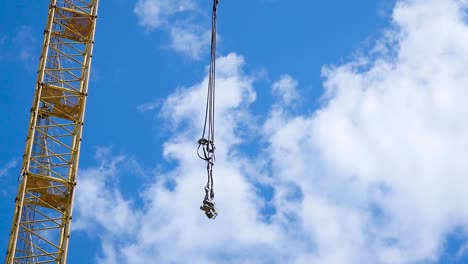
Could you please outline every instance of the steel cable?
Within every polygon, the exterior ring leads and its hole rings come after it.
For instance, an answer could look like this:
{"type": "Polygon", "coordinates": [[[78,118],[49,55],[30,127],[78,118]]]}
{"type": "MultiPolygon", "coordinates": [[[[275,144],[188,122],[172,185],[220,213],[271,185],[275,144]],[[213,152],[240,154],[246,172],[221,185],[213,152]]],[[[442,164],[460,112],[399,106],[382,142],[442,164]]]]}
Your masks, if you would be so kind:
{"type": "Polygon", "coordinates": [[[219,0],[214,0],[213,3],[212,24],[211,41],[211,48],[209,72],[208,86],[204,124],[202,136],[198,141],[199,145],[197,151],[198,156],[207,163],[207,183],[205,187],[205,197],[203,201],[203,205],[199,208],[210,218],[215,218],[217,215],[217,211],[214,202],[214,193],[213,170],[215,159],[215,146],[214,142],[215,130],[215,90],[216,56],[216,39],[217,31],[216,27],[217,13],[217,7],[219,0]]]}

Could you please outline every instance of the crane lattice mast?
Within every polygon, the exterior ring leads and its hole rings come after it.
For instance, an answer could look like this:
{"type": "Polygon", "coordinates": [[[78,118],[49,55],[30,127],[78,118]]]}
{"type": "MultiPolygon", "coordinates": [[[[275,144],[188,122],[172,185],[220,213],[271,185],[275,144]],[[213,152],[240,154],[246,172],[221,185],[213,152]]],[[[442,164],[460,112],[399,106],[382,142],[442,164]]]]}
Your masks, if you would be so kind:
{"type": "Polygon", "coordinates": [[[82,135],[82,129],[89,81],[98,6],[98,0],[51,0],[49,8],[37,78],[20,178],[6,260],[5,264],[22,263],[66,263],[74,196],[82,135]]]}

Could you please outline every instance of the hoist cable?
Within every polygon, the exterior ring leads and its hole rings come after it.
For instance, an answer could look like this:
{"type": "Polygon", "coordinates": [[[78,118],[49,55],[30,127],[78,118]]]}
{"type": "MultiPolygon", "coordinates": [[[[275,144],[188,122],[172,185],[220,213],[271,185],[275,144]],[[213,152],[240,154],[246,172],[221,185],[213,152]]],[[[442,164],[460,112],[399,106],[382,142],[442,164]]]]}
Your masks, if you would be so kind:
{"type": "Polygon", "coordinates": [[[212,20],[211,45],[210,63],[209,72],[208,89],[206,106],[204,126],[202,136],[202,138],[205,138],[206,128],[208,124],[208,140],[214,141],[214,117],[215,95],[215,77],[216,67],[215,63],[216,53],[216,39],[217,31],[216,27],[217,11],[217,5],[219,0],[214,0],[212,20]]]}
{"type": "Polygon", "coordinates": [[[199,208],[204,211],[208,218],[214,218],[218,215],[214,201],[214,192],[213,169],[215,158],[215,146],[214,142],[215,128],[215,121],[214,117],[215,113],[215,95],[216,51],[216,39],[217,31],[216,27],[217,13],[217,7],[219,0],[213,0],[212,24],[211,41],[211,48],[209,72],[208,87],[206,104],[205,117],[202,136],[198,141],[198,145],[197,154],[201,159],[206,161],[207,165],[207,183],[205,187],[205,195],[202,206],[199,208]]]}

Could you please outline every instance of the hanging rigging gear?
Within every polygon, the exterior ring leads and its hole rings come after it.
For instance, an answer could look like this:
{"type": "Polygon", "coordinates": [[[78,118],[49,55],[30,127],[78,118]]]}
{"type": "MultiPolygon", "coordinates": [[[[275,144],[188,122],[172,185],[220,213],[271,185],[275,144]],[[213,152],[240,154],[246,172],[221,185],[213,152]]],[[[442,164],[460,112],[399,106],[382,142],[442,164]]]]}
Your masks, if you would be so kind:
{"type": "Polygon", "coordinates": [[[208,89],[206,107],[204,126],[202,136],[198,141],[199,145],[197,151],[198,156],[207,163],[207,183],[204,188],[205,192],[203,203],[199,208],[204,211],[208,218],[213,219],[218,215],[214,200],[213,175],[213,168],[215,160],[214,128],[214,118],[215,96],[215,70],[216,48],[216,18],[217,7],[219,0],[214,0],[213,3],[212,24],[211,45],[211,49],[209,73],[208,89]]]}

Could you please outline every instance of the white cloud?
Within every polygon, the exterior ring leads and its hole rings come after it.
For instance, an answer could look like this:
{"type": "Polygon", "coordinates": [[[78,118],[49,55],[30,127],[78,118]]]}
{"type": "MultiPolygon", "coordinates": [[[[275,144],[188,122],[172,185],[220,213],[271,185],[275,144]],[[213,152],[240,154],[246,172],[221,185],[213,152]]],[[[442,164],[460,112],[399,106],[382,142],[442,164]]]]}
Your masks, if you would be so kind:
{"type": "MultiPolygon", "coordinates": [[[[200,59],[201,55],[209,46],[211,38],[211,31],[206,27],[207,23],[199,23],[201,12],[194,1],[184,0],[178,0],[174,1],[166,0],[139,0],[133,10],[139,19],[139,24],[148,30],[161,29],[166,31],[170,34],[171,40],[171,48],[175,51],[194,59],[200,59]]],[[[209,7],[205,10],[211,10],[209,7]]]]}
{"type": "Polygon", "coordinates": [[[35,57],[33,52],[31,48],[35,42],[37,42],[33,35],[31,27],[27,26],[22,26],[17,30],[16,34],[13,39],[13,42],[15,46],[18,50],[17,51],[20,60],[29,66],[33,62],[35,61],[35,57]]]}
{"type": "Polygon", "coordinates": [[[194,11],[196,9],[196,5],[192,1],[186,0],[177,0],[173,1],[169,0],[138,0],[134,9],[134,13],[135,12],[139,19],[139,24],[144,27],[148,29],[155,29],[169,25],[169,19],[173,16],[190,11],[194,11]]]}
{"type": "Polygon", "coordinates": [[[152,102],[146,103],[140,104],[142,105],[137,106],[137,110],[141,112],[145,112],[157,109],[159,107],[162,105],[162,101],[161,99],[157,99],[152,102]]]}
{"type": "MultiPolygon", "coordinates": [[[[465,1],[448,0],[398,1],[393,13],[395,27],[387,32],[371,56],[360,58],[343,65],[324,68],[326,104],[312,115],[291,116],[281,104],[273,106],[265,124],[260,124],[263,139],[268,144],[253,161],[242,155],[242,144],[250,144],[241,136],[240,125],[251,120],[248,107],[255,99],[252,77],[242,71],[243,57],[233,54],[218,59],[218,75],[217,112],[217,162],[214,168],[216,200],[221,213],[215,221],[208,221],[198,208],[203,197],[204,164],[195,157],[195,135],[201,133],[207,79],[191,87],[178,90],[166,100],[162,113],[173,125],[174,133],[164,146],[164,156],[177,163],[174,169],[157,175],[141,196],[145,207],[137,209],[113,191],[110,195],[97,195],[99,201],[112,200],[122,201],[125,214],[135,214],[139,224],[124,234],[113,229],[106,229],[102,242],[104,254],[100,263],[146,263],[148,259],[164,263],[236,263],[413,263],[437,261],[443,249],[446,236],[455,230],[468,230],[468,210],[463,201],[467,201],[468,167],[468,126],[465,121],[468,111],[468,75],[464,74],[468,66],[468,28],[464,21],[465,1]],[[258,193],[260,184],[273,189],[274,195],[270,202],[258,193]],[[272,207],[269,220],[265,221],[262,213],[267,205],[272,207]],[[115,242],[113,236],[127,238],[115,242]]],[[[105,225],[104,217],[94,216],[96,224],[105,225]]],[[[135,220],[123,217],[118,226],[135,220]]],[[[105,217],[107,212],[96,210],[105,217]]],[[[93,181],[102,182],[96,175],[93,181]]]]}
{"type": "Polygon", "coordinates": [[[176,51],[189,56],[194,59],[200,59],[203,52],[206,53],[206,49],[204,52],[204,48],[209,46],[211,42],[211,32],[210,30],[198,27],[188,26],[187,25],[182,27],[173,27],[170,29],[170,33],[172,40],[172,48],[176,51]]]}
{"type": "Polygon", "coordinates": [[[15,160],[12,160],[7,163],[2,167],[0,167],[0,177],[7,175],[10,169],[14,168],[18,163],[18,160],[14,159],[15,160]]]}
{"type": "Polygon", "coordinates": [[[22,62],[29,71],[36,70],[37,65],[36,62],[37,56],[33,54],[37,54],[39,49],[37,45],[37,40],[34,36],[31,26],[23,25],[16,29],[15,34],[9,35],[0,33],[0,60],[10,61],[15,60],[22,62]]]}
{"type": "Polygon", "coordinates": [[[80,170],[76,197],[75,202],[76,209],[78,216],[72,225],[74,230],[84,230],[93,235],[104,236],[107,231],[116,236],[128,235],[136,229],[139,221],[139,214],[137,210],[133,210],[132,201],[126,200],[117,187],[119,173],[123,168],[132,164],[132,160],[122,156],[114,156],[108,148],[99,148],[96,154],[96,158],[100,163],[99,167],[95,168],[80,170]],[[106,232],[102,233],[96,233],[96,227],[100,225],[106,232]]]}
{"type": "Polygon", "coordinates": [[[291,104],[294,100],[298,99],[298,95],[299,96],[297,91],[298,81],[294,79],[289,75],[283,75],[280,79],[273,83],[272,88],[273,92],[281,97],[282,101],[287,105],[291,104]]]}
{"type": "MultiPolygon", "coordinates": [[[[221,212],[216,221],[209,221],[199,208],[204,196],[203,188],[206,180],[206,164],[196,156],[196,138],[202,132],[207,83],[207,78],[192,87],[181,89],[168,98],[163,107],[162,113],[169,120],[174,123],[174,127],[180,127],[181,133],[168,140],[164,147],[164,157],[177,161],[178,167],[173,171],[155,175],[152,184],[142,193],[141,198],[145,204],[143,213],[134,208],[134,215],[140,216],[131,222],[139,223],[135,230],[131,226],[132,234],[127,233],[128,243],[122,243],[122,229],[130,230],[121,225],[126,221],[109,224],[107,219],[112,218],[112,214],[118,212],[117,208],[123,208],[122,214],[127,215],[129,203],[121,199],[119,193],[106,182],[111,181],[116,170],[114,166],[100,167],[96,169],[88,169],[81,173],[79,187],[81,191],[77,195],[78,229],[93,229],[93,226],[106,226],[101,237],[103,245],[103,256],[99,259],[100,263],[147,263],[148,258],[163,263],[182,263],[189,259],[193,263],[219,263],[219,258],[226,254],[239,260],[263,257],[270,259],[269,253],[270,243],[278,239],[276,229],[258,221],[261,217],[257,209],[262,203],[254,188],[248,181],[244,173],[251,165],[239,158],[233,150],[232,146],[242,141],[235,133],[238,125],[236,119],[242,112],[246,112],[246,105],[255,99],[251,78],[242,72],[243,58],[233,53],[217,59],[218,77],[217,81],[218,93],[216,109],[218,123],[217,130],[218,136],[216,140],[218,158],[215,167],[215,192],[221,194],[215,199],[221,212]],[[89,214],[85,211],[91,202],[96,206],[89,214]],[[221,252],[219,247],[212,246],[213,241],[226,249],[221,252]],[[175,185],[174,189],[168,188],[168,184],[175,185]],[[119,242],[114,242],[116,236],[119,242]]],[[[131,221],[123,216],[118,219],[131,221]]]]}
{"type": "Polygon", "coordinates": [[[283,117],[280,111],[273,112],[265,128],[271,144],[272,161],[281,180],[297,182],[305,197],[299,207],[306,234],[316,234],[318,263],[342,263],[341,258],[353,263],[360,263],[371,259],[373,263],[407,263],[436,260],[443,248],[445,236],[458,227],[468,227],[468,210],[459,202],[468,199],[463,187],[467,182],[468,165],[464,160],[468,143],[467,128],[463,119],[468,113],[468,108],[464,102],[468,97],[467,89],[468,79],[463,73],[468,65],[468,50],[465,45],[468,35],[468,29],[464,22],[463,13],[465,6],[458,1],[401,1],[396,6],[393,17],[398,30],[390,32],[390,45],[397,38],[397,45],[392,47],[393,51],[370,61],[366,58],[336,67],[324,69],[328,99],[327,105],[311,116],[283,117]],[[368,65],[362,65],[362,61],[368,61],[368,65]]]}

